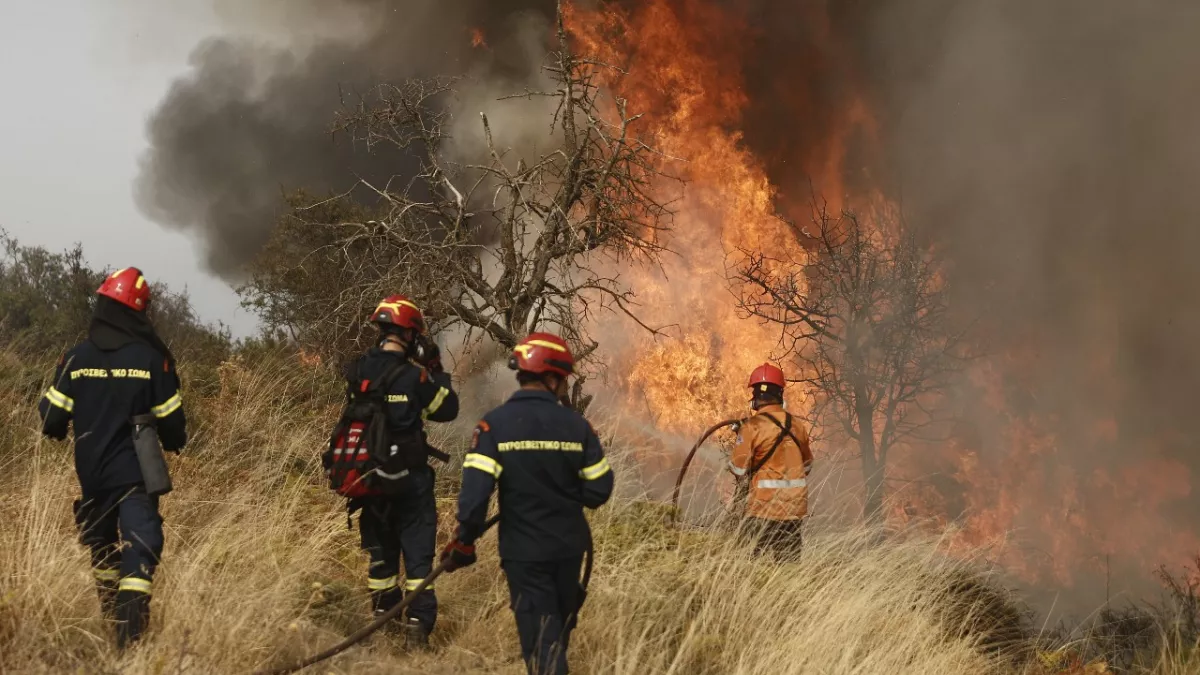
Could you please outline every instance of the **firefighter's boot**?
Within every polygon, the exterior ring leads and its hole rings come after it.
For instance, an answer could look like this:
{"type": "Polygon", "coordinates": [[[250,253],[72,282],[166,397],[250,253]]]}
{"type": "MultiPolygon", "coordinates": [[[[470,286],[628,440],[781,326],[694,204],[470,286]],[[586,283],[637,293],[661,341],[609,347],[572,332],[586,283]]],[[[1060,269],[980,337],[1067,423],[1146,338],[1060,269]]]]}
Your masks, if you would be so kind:
{"type": "Polygon", "coordinates": [[[116,583],[98,582],[97,586],[102,618],[107,621],[115,621],[117,618],[116,613],[118,589],[116,583]]]}
{"type": "MultiPolygon", "coordinates": [[[[381,591],[373,591],[371,594],[373,614],[376,620],[393,608],[402,599],[402,593],[400,589],[395,587],[381,591]]],[[[385,631],[396,624],[389,622],[388,626],[384,626],[385,631]]]]}
{"type": "Polygon", "coordinates": [[[116,598],[119,588],[119,580],[120,574],[119,569],[114,567],[98,566],[93,568],[93,575],[100,604],[102,618],[109,622],[115,620],[116,598]]]}
{"type": "Polygon", "coordinates": [[[150,595],[139,591],[120,590],[116,597],[117,641],[117,649],[124,650],[130,647],[139,640],[148,626],[150,615],[150,595]]]}
{"type": "Polygon", "coordinates": [[[405,648],[412,650],[430,650],[429,633],[418,619],[411,617],[407,619],[404,628],[404,632],[405,648]]]}

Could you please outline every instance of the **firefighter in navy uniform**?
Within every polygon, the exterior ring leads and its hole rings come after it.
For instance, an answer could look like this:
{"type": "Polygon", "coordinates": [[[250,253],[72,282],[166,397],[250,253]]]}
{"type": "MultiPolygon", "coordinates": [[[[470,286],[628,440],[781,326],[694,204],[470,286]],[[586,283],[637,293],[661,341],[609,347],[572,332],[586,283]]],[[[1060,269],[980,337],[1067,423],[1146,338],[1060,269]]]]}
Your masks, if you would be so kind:
{"type": "Polygon", "coordinates": [[[591,545],[591,534],[582,509],[602,506],[612,494],[614,477],[597,436],[584,417],[560,402],[566,396],[568,376],[574,371],[573,357],[562,338],[548,333],[532,333],[515,348],[508,365],[516,371],[520,388],[506,403],[486,414],[476,428],[471,450],[465,457],[458,511],[459,528],[455,539],[444,550],[441,558],[449,572],[475,562],[474,543],[483,530],[491,493],[499,486],[499,555],[507,578],[523,656],[530,674],[567,674],[567,647],[583,597],[580,579],[583,557],[591,545]]]}
{"type": "MultiPolygon", "coordinates": [[[[393,434],[419,429],[423,443],[423,421],[448,422],[457,418],[459,403],[448,374],[443,371],[437,347],[425,337],[425,321],[419,308],[406,296],[394,295],[382,301],[369,319],[380,329],[377,345],[349,366],[347,372],[348,386],[357,387],[364,380],[373,381],[398,362],[405,364],[386,394],[388,429],[393,434]]],[[[434,493],[434,471],[427,463],[398,479],[394,494],[353,499],[349,507],[352,512],[361,509],[360,524],[361,545],[370,555],[368,583],[375,615],[385,613],[401,600],[405,593],[416,588],[431,571],[436,550],[437,514],[434,493]],[[404,566],[404,580],[399,579],[401,558],[404,566]]],[[[411,646],[425,647],[436,620],[438,607],[434,588],[430,586],[414,599],[406,611],[404,622],[405,641],[411,646]]]]}
{"type": "Polygon", "coordinates": [[[111,274],[100,286],[87,339],[66,353],[55,371],[54,382],[39,403],[44,435],[61,440],[67,437],[69,423],[74,422],[75,449],[74,458],[82,496],[74,505],[82,542],[90,548],[93,570],[104,616],[117,622],[117,646],[126,648],[140,637],[148,624],[153,575],[163,549],[163,529],[156,496],[147,495],[134,445],[132,417],[152,413],[163,449],[178,452],[187,443],[186,424],[173,357],[146,317],[151,291],[140,270],[128,267],[111,274]]]}

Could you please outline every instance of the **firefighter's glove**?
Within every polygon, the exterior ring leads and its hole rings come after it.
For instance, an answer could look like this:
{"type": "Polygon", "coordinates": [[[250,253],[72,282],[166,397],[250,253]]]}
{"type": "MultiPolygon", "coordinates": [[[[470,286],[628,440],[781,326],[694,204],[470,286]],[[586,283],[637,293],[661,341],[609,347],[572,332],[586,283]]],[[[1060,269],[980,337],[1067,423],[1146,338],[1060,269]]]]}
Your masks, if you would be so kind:
{"type": "Polygon", "coordinates": [[[474,545],[468,545],[457,539],[454,539],[446,546],[441,555],[440,560],[443,565],[446,572],[452,572],[464,567],[470,566],[476,562],[477,558],[474,545]]]}
{"type": "Polygon", "coordinates": [[[416,355],[414,359],[422,366],[432,373],[436,374],[444,371],[441,361],[440,354],[440,349],[433,341],[422,336],[417,339],[419,341],[416,355]]]}
{"type": "Polygon", "coordinates": [[[445,371],[441,361],[439,348],[435,345],[431,344],[429,348],[431,355],[426,358],[424,365],[427,370],[433,374],[439,374],[445,371]]]}

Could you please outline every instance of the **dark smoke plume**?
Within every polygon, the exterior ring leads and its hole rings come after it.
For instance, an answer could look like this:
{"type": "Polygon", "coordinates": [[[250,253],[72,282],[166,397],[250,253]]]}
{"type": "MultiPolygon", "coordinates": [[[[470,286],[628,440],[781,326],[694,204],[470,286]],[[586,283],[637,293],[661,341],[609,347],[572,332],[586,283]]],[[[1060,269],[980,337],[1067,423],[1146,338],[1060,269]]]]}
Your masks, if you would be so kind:
{"type": "Polygon", "coordinates": [[[514,88],[536,75],[552,0],[478,0],[447,2],[436,0],[340,0],[336,2],[260,2],[253,8],[218,1],[216,7],[234,22],[258,24],[234,27],[233,35],[207,41],[194,49],[191,73],[177,81],[147,125],[150,144],[135,191],[142,210],[159,223],[197,235],[206,250],[207,266],[227,278],[235,278],[266,240],[282,202],[280,191],[301,188],[319,191],[348,189],[358,176],[380,182],[406,169],[404,158],[380,154],[371,155],[331,138],[328,130],[343,98],[351,103],[373,85],[416,77],[468,75],[488,88],[512,82],[514,88]],[[310,38],[301,32],[341,18],[348,24],[324,38],[310,38]],[[255,29],[284,34],[283,44],[253,38],[255,29]],[[474,46],[472,29],[479,29],[487,44],[474,46]]]}

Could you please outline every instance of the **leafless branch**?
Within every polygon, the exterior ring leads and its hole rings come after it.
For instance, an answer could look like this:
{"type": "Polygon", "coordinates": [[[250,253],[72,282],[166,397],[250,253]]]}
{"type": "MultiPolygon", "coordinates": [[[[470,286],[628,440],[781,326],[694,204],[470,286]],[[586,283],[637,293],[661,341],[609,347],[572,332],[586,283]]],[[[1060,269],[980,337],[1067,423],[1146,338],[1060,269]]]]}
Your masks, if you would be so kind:
{"type": "MultiPolygon", "coordinates": [[[[596,311],[618,311],[652,333],[661,330],[638,316],[632,293],[613,275],[593,272],[595,261],[639,260],[655,264],[664,249],[661,234],[671,226],[671,205],[658,201],[665,159],[638,135],[640,114],[628,111],[626,101],[601,89],[603,70],[613,67],[573,55],[560,23],[558,48],[549,56],[544,68],[554,85],[508,97],[514,106],[534,97],[554,100],[550,131],[554,146],[537,156],[525,156],[499,144],[489,119],[481,114],[483,142],[474,162],[457,163],[447,151],[452,118],[446,101],[455,94],[456,80],[441,78],[380,85],[338,113],[332,129],[371,151],[387,147],[417,161],[416,171],[382,185],[360,180],[356,192],[305,205],[291,214],[296,223],[320,231],[319,261],[339,265],[337,302],[323,300],[330,292],[307,299],[290,294],[288,303],[323,305],[328,321],[344,323],[330,332],[358,338],[362,328],[344,324],[348,316],[361,323],[368,300],[397,292],[413,294],[440,325],[460,324],[509,348],[538,326],[553,326],[569,338],[582,355],[594,351],[583,319],[596,311]],[[341,213],[337,207],[348,202],[373,204],[341,213]]],[[[294,272],[295,268],[273,270],[277,276],[294,272]]],[[[295,259],[300,266],[311,265],[303,258],[295,259]]]]}

